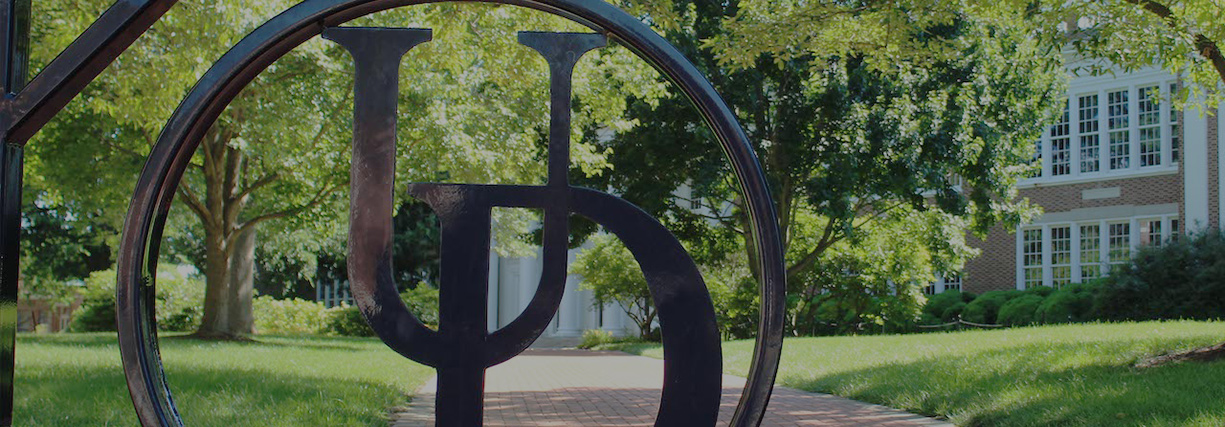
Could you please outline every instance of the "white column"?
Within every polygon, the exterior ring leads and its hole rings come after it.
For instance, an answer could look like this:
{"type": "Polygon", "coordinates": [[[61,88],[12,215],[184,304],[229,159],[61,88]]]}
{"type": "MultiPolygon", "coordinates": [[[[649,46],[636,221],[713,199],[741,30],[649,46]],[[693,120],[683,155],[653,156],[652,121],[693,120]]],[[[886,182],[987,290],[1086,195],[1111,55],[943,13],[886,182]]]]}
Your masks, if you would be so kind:
{"type": "Polygon", "coordinates": [[[488,270],[487,320],[487,332],[493,332],[500,328],[499,316],[500,292],[499,257],[496,252],[491,250],[489,253],[488,270]]]}
{"type": "Polygon", "coordinates": [[[1024,290],[1024,254],[1023,250],[1024,232],[1024,227],[1018,226],[1015,234],[1016,238],[1015,255],[1016,262],[1015,279],[1015,285],[1017,290],[1024,290]]]}
{"type": "MultiPolygon", "coordinates": [[[[1219,105],[1217,117],[1217,142],[1216,140],[1218,155],[1218,188],[1212,189],[1218,196],[1218,214],[1225,214],[1225,197],[1221,197],[1222,193],[1222,188],[1225,187],[1225,150],[1221,150],[1225,145],[1220,143],[1225,139],[1225,119],[1221,119],[1225,114],[1225,110],[1222,109],[1225,105],[1219,105]]],[[[1225,225],[1225,221],[1220,221],[1219,226],[1225,225]]]]}
{"type": "MultiPolygon", "coordinates": [[[[582,308],[582,300],[578,294],[578,278],[567,275],[565,285],[565,289],[558,313],[558,326],[557,335],[562,336],[581,336],[582,328],[581,318],[584,311],[582,308]]],[[[567,264],[573,261],[575,256],[575,251],[572,250],[567,252],[567,264]]]]}
{"type": "Polygon", "coordinates": [[[1184,170],[1184,198],[1186,222],[1183,226],[1186,230],[1194,231],[1207,226],[1209,218],[1208,195],[1207,122],[1209,118],[1201,111],[1194,108],[1190,108],[1184,112],[1184,133],[1183,150],[1181,166],[1184,170]]]}

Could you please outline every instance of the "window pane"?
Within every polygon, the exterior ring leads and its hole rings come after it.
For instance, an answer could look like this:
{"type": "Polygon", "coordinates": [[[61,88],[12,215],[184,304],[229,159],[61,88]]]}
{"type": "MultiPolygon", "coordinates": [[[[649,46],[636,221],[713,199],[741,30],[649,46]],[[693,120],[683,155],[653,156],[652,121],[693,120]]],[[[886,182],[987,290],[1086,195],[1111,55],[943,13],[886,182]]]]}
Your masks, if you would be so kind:
{"type": "Polygon", "coordinates": [[[1181,114],[1174,108],[1172,100],[1179,89],[1177,84],[1170,84],[1170,102],[1166,102],[1166,106],[1170,122],[1171,162],[1178,162],[1180,158],[1181,128],[1180,128],[1181,114]]]}
{"type": "Polygon", "coordinates": [[[1142,230],[1141,230],[1143,237],[1141,244],[1161,245],[1162,241],[1162,220],[1147,220],[1142,222],[1142,230]]]}
{"type": "Polygon", "coordinates": [[[1052,275],[1052,287],[1059,287],[1070,283],[1072,278],[1071,271],[1072,256],[1071,233],[1071,227],[1052,227],[1050,231],[1052,275]]]}
{"type": "Polygon", "coordinates": [[[1080,265],[1082,282],[1101,277],[1101,269],[1100,264],[1101,260],[1100,227],[1098,224],[1080,226],[1080,265]]]}
{"type": "Polygon", "coordinates": [[[1152,166],[1161,164],[1162,137],[1161,132],[1160,111],[1157,105],[1157,101],[1160,94],[1158,85],[1139,89],[1138,112],[1139,122],[1140,166],[1152,166]]]}
{"type": "Polygon", "coordinates": [[[1051,129],[1050,133],[1051,139],[1051,175],[1057,176],[1070,174],[1070,129],[1068,103],[1066,100],[1064,109],[1057,122],[1051,129]]]}
{"type": "Polygon", "coordinates": [[[1042,229],[1028,229],[1023,231],[1023,238],[1022,247],[1023,251],[1022,260],[1024,268],[1024,283],[1026,288],[1042,285],[1043,281],[1042,262],[1042,229]]]}
{"type": "Polygon", "coordinates": [[[1115,223],[1109,225],[1109,248],[1108,246],[1109,257],[1108,261],[1112,264],[1119,264],[1127,262],[1130,258],[1130,223],[1115,223]]]}
{"type": "Polygon", "coordinates": [[[1098,96],[1095,94],[1079,97],[1078,126],[1080,133],[1081,172],[1095,172],[1100,169],[1099,162],[1100,146],[1098,116],[1098,96]]]}

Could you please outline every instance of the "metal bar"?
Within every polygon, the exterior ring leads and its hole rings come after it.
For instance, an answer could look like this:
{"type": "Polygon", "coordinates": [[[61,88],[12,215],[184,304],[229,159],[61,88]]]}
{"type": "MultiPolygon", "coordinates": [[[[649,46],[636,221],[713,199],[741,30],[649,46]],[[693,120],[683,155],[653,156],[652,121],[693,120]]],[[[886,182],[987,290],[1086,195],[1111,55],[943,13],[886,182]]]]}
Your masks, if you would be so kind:
{"type": "MultiPolygon", "coordinates": [[[[101,16],[12,98],[0,105],[0,118],[8,137],[7,142],[23,144],[40,129],[121,53],[125,50],[172,6],[177,0],[119,0],[105,12],[101,16]]],[[[30,0],[9,0],[9,3],[26,2],[30,0]]],[[[28,22],[23,26],[28,33],[28,22]]],[[[20,55],[21,60],[26,61],[25,55],[20,55]]],[[[10,89],[21,85],[10,85],[10,89]]],[[[27,5],[25,13],[30,13],[27,5]]]]}
{"type": "Polygon", "coordinates": [[[15,358],[15,338],[17,327],[17,306],[19,273],[21,197],[23,158],[23,147],[17,144],[5,143],[0,149],[0,286],[2,290],[0,294],[0,425],[7,426],[12,424],[14,390],[15,358]]]}
{"type": "MultiPolygon", "coordinates": [[[[8,138],[0,138],[4,143],[0,150],[0,426],[12,426],[13,413],[15,365],[15,342],[18,319],[17,309],[19,278],[21,189],[23,151],[20,145],[10,144],[8,138]]],[[[7,100],[10,93],[21,90],[27,80],[29,43],[30,0],[5,0],[0,6],[0,93],[7,100]]]]}
{"type": "Polygon", "coordinates": [[[2,73],[0,87],[4,94],[17,93],[24,87],[28,76],[29,49],[30,13],[31,7],[30,0],[5,0],[0,7],[0,41],[0,68],[2,73]]]}

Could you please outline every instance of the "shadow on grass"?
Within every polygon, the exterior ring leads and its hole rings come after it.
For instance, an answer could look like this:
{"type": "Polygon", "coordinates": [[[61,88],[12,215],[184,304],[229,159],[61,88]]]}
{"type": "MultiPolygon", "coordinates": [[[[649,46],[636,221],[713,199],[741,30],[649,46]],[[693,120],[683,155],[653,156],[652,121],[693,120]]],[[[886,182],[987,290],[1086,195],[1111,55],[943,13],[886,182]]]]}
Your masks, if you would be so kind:
{"type": "MultiPolygon", "coordinates": [[[[249,341],[233,341],[198,339],[191,337],[185,333],[167,333],[159,336],[159,348],[175,348],[216,345],[218,344],[237,347],[279,347],[328,350],[357,351],[368,351],[378,347],[382,343],[375,338],[298,336],[290,335],[256,335],[249,341]]],[[[113,333],[58,333],[54,334],[18,334],[17,347],[28,344],[34,344],[46,346],[80,348],[101,348],[112,347],[117,349],[117,335],[113,333]]]]}
{"type": "MultiPolygon", "coordinates": [[[[811,377],[783,371],[779,384],[811,391],[830,393],[907,410],[925,415],[946,417],[958,425],[979,426],[1081,425],[1187,425],[1189,419],[1225,420],[1225,363],[1191,363],[1145,369],[1131,368],[1132,360],[1122,363],[1101,361],[1101,354],[1112,349],[1094,349],[1100,360],[1076,361],[1086,356],[1086,344],[1029,344],[969,353],[953,357],[931,358],[811,377]]],[[[1112,341],[1108,347],[1118,346],[1119,350],[1149,344],[1152,340],[1112,341]]]]}
{"type": "MultiPolygon", "coordinates": [[[[220,426],[251,425],[386,425],[386,409],[405,401],[404,393],[394,387],[373,382],[298,377],[289,375],[270,375],[266,372],[238,369],[212,369],[179,367],[168,374],[174,396],[187,425],[220,426]]],[[[32,369],[19,369],[17,378],[14,425],[138,425],[121,370],[108,367],[46,366],[32,369]]]]}

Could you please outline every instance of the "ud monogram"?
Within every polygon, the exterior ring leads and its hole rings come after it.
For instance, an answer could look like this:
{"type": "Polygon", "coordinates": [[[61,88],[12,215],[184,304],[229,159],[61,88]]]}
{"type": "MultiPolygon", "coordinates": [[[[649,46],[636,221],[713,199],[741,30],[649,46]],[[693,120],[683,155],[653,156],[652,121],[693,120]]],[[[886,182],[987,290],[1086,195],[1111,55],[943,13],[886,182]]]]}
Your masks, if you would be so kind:
{"type": "Polygon", "coordinates": [[[402,56],[415,45],[431,40],[430,30],[389,28],[330,28],[322,36],[347,48],[356,63],[356,83],[348,267],[353,297],[373,328],[388,346],[411,359],[438,369],[437,425],[480,425],[482,421],[484,370],[522,352],[546,329],[560,304],[566,279],[568,217],[572,212],[590,218],[621,238],[639,261],[660,314],[660,324],[669,353],[658,425],[714,425],[720,396],[721,364],[718,332],[709,295],[695,265],[678,241],[652,217],[624,200],[600,192],[573,187],[568,183],[570,126],[571,74],[582,54],[606,44],[604,35],[567,33],[520,33],[520,42],[538,51],[547,61],[551,75],[551,119],[548,154],[548,177],[546,186],[411,184],[408,193],[430,205],[439,217],[442,231],[440,313],[437,333],[423,326],[400,301],[392,276],[391,253],[398,69],[402,56]],[[543,209],[543,273],[535,296],[521,315],[501,330],[487,332],[488,270],[491,210],[494,206],[543,209]]]}
{"type": "MultiPolygon", "coordinates": [[[[596,34],[520,33],[520,42],[544,55],[551,74],[551,105],[547,183],[543,186],[410,184],[407,193],[430,204],[441,220],[443,242],[439,330],[426,329],[399,300],[391,274],[391,227],[398,64],[409,49],[430,39],[430,30],[338,27],[352,19],[393,8],[442,0],[304,0],[251,32],[207,71],[168,121],[142,170],[124,225],[118,262],[117,307],[120,351],[133,404],[143,425],[182,425],[159,358],[155,320],[155,273],[161,234],[179,182],[205,132],[240,91],[268,65],[304,42],[320,34],[348,49],[356,65],[349,271],[354,296],[368,322],[391,349],[438,370],[437,425],[481,425],[484,370],[522,352],[540,335],[558,308],[565,280],[568,216],[575,213],[594,220],[622,240],[639,262],[660,315],[665,357],[665,378],[656,425],[714,425],[719,402],[721,361],[718,336],[708,293],[692,260],[671,234],[649,215],[624,200],[596,191],[573,187],[568,183],[571,79],[574,65],[584,53],[604,45],[607,36],[636,53],[666,76],[699,110],[726,153],[746,199],[762,286],[759,332],[747,383],[730,425],[757,426],[764,414],[781,355],[785,278],[780,235],[765,180],[750,143],[728,107],[701,74],[676,49],[639,20],[600,0],[491,0],[485,1],[528,7],[562,16],[591,28],[596,34]],[[500,330],[485,329],[490,210],[495,207],[530,208],[544,211],[544,271],[536,294],[522,315],[500,330]]],[[[28,30],[29,0],[0,0],[0,84],[6,93],[0,105],[0,284],[0,424],[11,422],[15,313],[22,147],[26,140],[167,10],[175,0],[119,0],[24,88],[24,35],[28,30]]]]}

